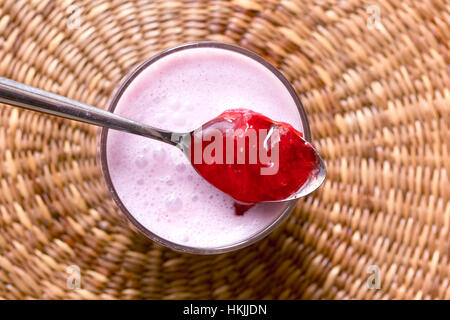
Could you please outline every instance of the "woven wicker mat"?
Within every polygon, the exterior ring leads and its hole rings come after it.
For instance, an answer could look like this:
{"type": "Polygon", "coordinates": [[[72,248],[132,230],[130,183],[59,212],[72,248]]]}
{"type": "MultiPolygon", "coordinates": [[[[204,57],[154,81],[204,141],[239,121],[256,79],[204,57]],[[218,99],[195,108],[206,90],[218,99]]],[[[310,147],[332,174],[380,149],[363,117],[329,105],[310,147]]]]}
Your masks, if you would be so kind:
{"type": "Polygon", "coordinates": [[[214,256],[199,256],[180,254],[158,246],[133,231],[124,223],[104,185],[96,154],[97,128],[0,105],[0,298],[13,298],[214,298],[328,298],[332,299],[353,298],[450,298],[450,192],[449,188],[450,94],[450,4],[438,0],[416,1],[305,1],[284,0],[186,1],[124,1],[0,0],[0,75],[103,108],[119,80],[134,66],[160,50],[188,41],[213,40],[237,44],[259,53],[281,69],[294,85],[308,113],[314,141],[327,161],[328,177],[321,189],[301,201],[288,221],[267,238],[248,248],[233,253],[214,256]],[[80,289],[73,289],[77,268],[80,272],[80,289]]]}

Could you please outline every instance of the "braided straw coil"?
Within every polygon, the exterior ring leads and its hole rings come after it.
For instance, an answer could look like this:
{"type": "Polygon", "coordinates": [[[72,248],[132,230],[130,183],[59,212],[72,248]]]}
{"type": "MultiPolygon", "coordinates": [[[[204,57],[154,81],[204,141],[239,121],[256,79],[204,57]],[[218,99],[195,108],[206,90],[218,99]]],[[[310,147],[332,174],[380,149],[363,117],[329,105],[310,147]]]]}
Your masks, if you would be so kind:
{"type": "Polygon", "coordinates": [[[8,299],[39,298],[74,299],[266,298],[272,299],[351,298],[373,299],[388,298],[450,298],[450,205],[449,201],[450,29],[450,4],[444,0],[404,1],[253,0],[211,1],[29,0],[0,0],[0,75],[96,106],[105,107],[116,85],[133,67],[163,49],[189,41],[210,40],[236,44],[260,54],[282,70],[295,87],[308,113],[314,142],[327,162],[328,178],[319,190],[301,201],[288,220],[271,235],[248,248],[227,254],[208,256],[180,254],[156,245],[131,229],[122,219],[105,186],[96,155],[97,127],[0,105],[0,297],[8,299]],[[76,268],[80,271],[80,290],[69,285],[76,268]]]}

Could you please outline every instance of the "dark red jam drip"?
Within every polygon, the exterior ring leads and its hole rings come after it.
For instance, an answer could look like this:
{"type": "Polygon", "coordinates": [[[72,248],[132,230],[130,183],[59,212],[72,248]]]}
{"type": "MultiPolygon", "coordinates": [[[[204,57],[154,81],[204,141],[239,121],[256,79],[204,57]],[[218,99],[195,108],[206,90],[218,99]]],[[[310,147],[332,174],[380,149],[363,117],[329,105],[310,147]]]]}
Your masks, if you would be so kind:
{"type": "MultiPolygon", "coordinates": [[[[315,167],[318,160],[309,143],[302,139],[302,134],[287,123],[276,122],[263,115],[247,109],[232,109],[224,112],[220,115],[204,124],[200,131],[196,130],[191,137],[191,162],[200,175],[217,188],[234,198],[237,202],[250,204],[254,204],[265,201],[275,201],[285,199],[297,191],[307,180],[315,167]],[[257,155],[256,161],[250,162],[251,154],[257,155]],[[251,138],[251,130],[256,134],[256,140],[251,138]],[[260,129],[264,129],[267,134],[263,136],[260,129]],[[262,174],[261,169],[265,169],[267,174],[262,174]],[[240,152],[241,162],[237,161],[240,152]],[[279,134],[273,134],[275,128],[279,134]],[[216,146],[222,144],[222,150],[216,146]],[[242,136],[246,136],[243,144],[242,136]],[[245,153],[244,162],[242,157],[245,153]]],[[[250,206],[235,203],[236,214],[243,214],[250,206]]]]}
{"type": "Polygon", "coordinates": [[[255,204],[243,204],[238,202],[234,202],[235,214],[238,215],[242,215],[247,211],[252,208],[255,204]]]}

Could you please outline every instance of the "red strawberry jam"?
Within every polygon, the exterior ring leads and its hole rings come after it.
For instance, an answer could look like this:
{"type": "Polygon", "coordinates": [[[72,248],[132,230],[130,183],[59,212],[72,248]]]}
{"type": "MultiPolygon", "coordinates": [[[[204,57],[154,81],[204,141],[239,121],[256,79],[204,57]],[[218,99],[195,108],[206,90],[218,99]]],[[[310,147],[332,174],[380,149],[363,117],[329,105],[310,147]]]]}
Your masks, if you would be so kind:
{"type": "Polygon", "coordinates": [[[265,201],[273,201],[285,199],[297,191],[307,180],[319,160],[308,142],[302,139],[302,134],[287,123],[276,122],[261,114],[245,109],[233,109],[226,111],[203,125],[200,130],[194,131],[191,141],[191,162],[200,175],[217,188],[231,196],[238,202],[235,206],[237,214],[241,214],[253,204],[265,201]]]}

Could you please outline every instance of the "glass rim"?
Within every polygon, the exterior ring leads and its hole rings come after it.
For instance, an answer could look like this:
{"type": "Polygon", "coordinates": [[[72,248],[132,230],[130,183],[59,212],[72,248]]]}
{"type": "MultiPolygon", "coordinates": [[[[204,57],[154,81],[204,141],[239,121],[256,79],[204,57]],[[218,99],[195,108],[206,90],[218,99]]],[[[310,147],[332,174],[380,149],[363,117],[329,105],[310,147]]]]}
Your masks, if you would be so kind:
{"type": "MultiPolygon", "coordinates": [[[[126,218],[137,230],[148,238],[159,244],[179,252],[195,254],[218,254],[237,250],[248,246],[262,239],[270,233],[284,221],[285,221],[297,204],[298,200],[290,200],[288,206],[266,227],[247,238],[238,242],[226,245],[215,247],[199,247],[183,245],[166,239],[149,230],[138,221],[128,210],[120,198],[113,184],[109,171],[106,148],[109,129],[104,127],[100,129],[100,138],[98,151],[103,175],[108,189],[120,211],[126,218]]],[[[154,55],[143,62],[131,71],[120,84],[118,88],[113,94],[107,111],[114,112],[118,102],[124,92],[131,83],[143,70],[163,57],[182,50],[197,48],[216,48],[228,50],[244,55],[260,63],[275,75],[283,84],[289,92],[297,107],[302,123],[304,138],[311,143],[311,135],[308,120],[302,104],[292,85],[282,73],[282,72],[266,60],[257,54],[244,48],[234,45],[220,42],[210,41],[202,41],[198,42],[191,42],[172,47],[162,51],[154,55]]]]}

